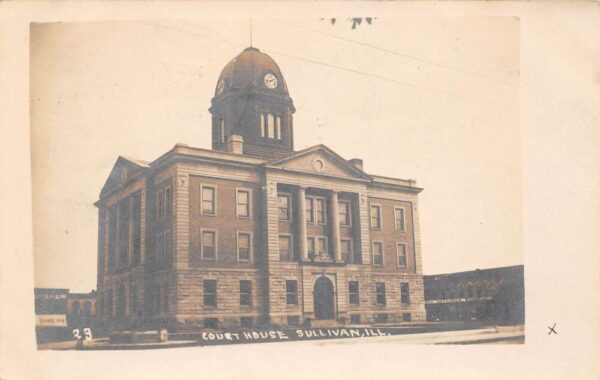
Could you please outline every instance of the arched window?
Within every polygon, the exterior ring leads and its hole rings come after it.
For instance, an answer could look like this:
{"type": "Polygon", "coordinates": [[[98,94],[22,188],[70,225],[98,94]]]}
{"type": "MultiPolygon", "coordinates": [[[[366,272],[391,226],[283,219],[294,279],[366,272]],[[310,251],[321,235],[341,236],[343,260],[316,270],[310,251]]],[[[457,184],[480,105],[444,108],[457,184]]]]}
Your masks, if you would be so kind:
{"type": "Polygon", "coordinates": [[[271,113],[264,113],[260,115],[260,131],[261,137],[270,139],[283,140],[283,126],[281,117],[275,115],[271,113]]]}
{"type": "Polygon", "coordinates": [[[273,115],[269,113],[268,115],[267,113],[267,125],[268,129],[267,130],[268,134],[268,138],[272,138],[271,139],[275,138],[275,119],[273,115]]]}
{"type": "Polygon", "coordinates": [[[222,145],[225,141],[225,124],[223,119],[221,119],[219,123],[219,140],[222,145]]]}
{"type": "Polygon", "coordinates": [[[79,314],[80,310],[80,302],[78,301],[74,301],[72,305],[71,312],[74,316],[75,315],[79,314]]]}
{"type": "Polygon", "coordinates": [[[275,138],[279,140],[282,140],[282,136],[281,119],[282,118],[278,117],[276,119],[276,129],[275,138]]]}
{"type": "Polygon", "coordinates": [[[90,301],[85,301],[83,305],[83,315],[87,317],[91,315],[91,309],[92,305],[90,301]]]}

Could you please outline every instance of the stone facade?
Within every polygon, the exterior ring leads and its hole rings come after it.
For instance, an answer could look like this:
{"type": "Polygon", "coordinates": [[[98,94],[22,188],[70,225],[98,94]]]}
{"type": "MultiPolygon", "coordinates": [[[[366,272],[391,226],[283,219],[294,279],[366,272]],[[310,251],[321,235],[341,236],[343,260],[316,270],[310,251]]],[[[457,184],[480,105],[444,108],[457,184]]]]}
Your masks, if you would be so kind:
{"type": "Polygon", "coordinates": [[[230,67],[222,73],[213,104],[213,150],[178,145],[151,163],[123,157],[118,159],[96,203],[99,210],[98,271],[98,313],[100,321],[115,329],[128,328],[135,324],[176,328],[233,328],[268,325],[296,325],[321,320],[336,324],[396,323],[425,320],[417,196],[421,190],[414,181],[368,175],[362,168],[362,159],[345,160],[323,144],[294,152],[291,126],[294,109],[279,69],[270,58],[258,58],[256,49],[245,51],[234,61],[246,68],[251,57],[254,65],[245,77],[230,67]],[[250,112],[239,126],[226,117],[222,124],[217,120],[240,110],[242,100],[248,98],[253,110],[268,109],[269,118],[250,112]],[[232,141],[239,145],[230,151],[220,141],[232,141]],[[267,87],[256,83],[264,74],[267,87]],[[273,87],[273,77],[278,78],[281,88],[273,87]]]}

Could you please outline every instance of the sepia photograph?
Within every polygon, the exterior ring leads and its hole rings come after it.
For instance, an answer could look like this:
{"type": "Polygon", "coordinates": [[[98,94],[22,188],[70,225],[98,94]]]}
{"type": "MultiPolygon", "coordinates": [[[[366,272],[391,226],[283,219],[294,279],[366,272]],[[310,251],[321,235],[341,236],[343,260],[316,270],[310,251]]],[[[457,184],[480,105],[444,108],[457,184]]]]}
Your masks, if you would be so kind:
{"type": "Polygon", "coordinates": [[[525,299],[522,238],[519,133],[519,20],[515,18],[418,18],[407,20],[367,16],[354,18],[272,19],[34,23],[30,26],[32,171],[33,187],[36,335],[39,349],[138,349],[305,340],[443,344],[524,343],[525,299]]]}
{"type": "Polygon", "coordinates": [[[3,143],[0,152],[0,380],[201,379],[484,379],[597,379],[600,374],[600,255],[600,43],[600,10],[594,2],[482,1],[59,1],[0,1],[0,127],[3,143]]]}

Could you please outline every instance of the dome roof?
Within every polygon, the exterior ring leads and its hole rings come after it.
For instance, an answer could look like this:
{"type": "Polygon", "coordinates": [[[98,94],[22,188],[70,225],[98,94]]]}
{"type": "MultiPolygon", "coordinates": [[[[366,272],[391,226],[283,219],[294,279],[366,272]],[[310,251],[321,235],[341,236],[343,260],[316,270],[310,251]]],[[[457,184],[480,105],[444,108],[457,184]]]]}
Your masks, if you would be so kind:
{"type": "Polygon", "coordinates": [[[215,92],[216,97],[225,89],[233,88],[244,89],[255,87],[267,89],[264,82],[264,76],[270,73],[276,77],[277,85],[273,90],[288,94],[288,89],[280,69],[274,60],[268,55],[259,51],[257,48],[249,47],[245,49],[225,66],[220,75],[215,92]]]}

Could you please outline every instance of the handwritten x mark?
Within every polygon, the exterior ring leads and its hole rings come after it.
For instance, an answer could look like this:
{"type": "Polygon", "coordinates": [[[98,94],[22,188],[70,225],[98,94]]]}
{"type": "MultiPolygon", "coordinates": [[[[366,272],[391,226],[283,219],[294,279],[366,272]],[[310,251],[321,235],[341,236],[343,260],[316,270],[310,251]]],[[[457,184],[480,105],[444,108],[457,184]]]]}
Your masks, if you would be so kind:
{"type": "Polygon", "coordinates": [[[549,335],[553,334],[551,333],[558,334],[556,330],[555,329],[556,323],[553,323],[555,324],[551,327],[548,327],[549,330],[548,335],[549,335]]]}

